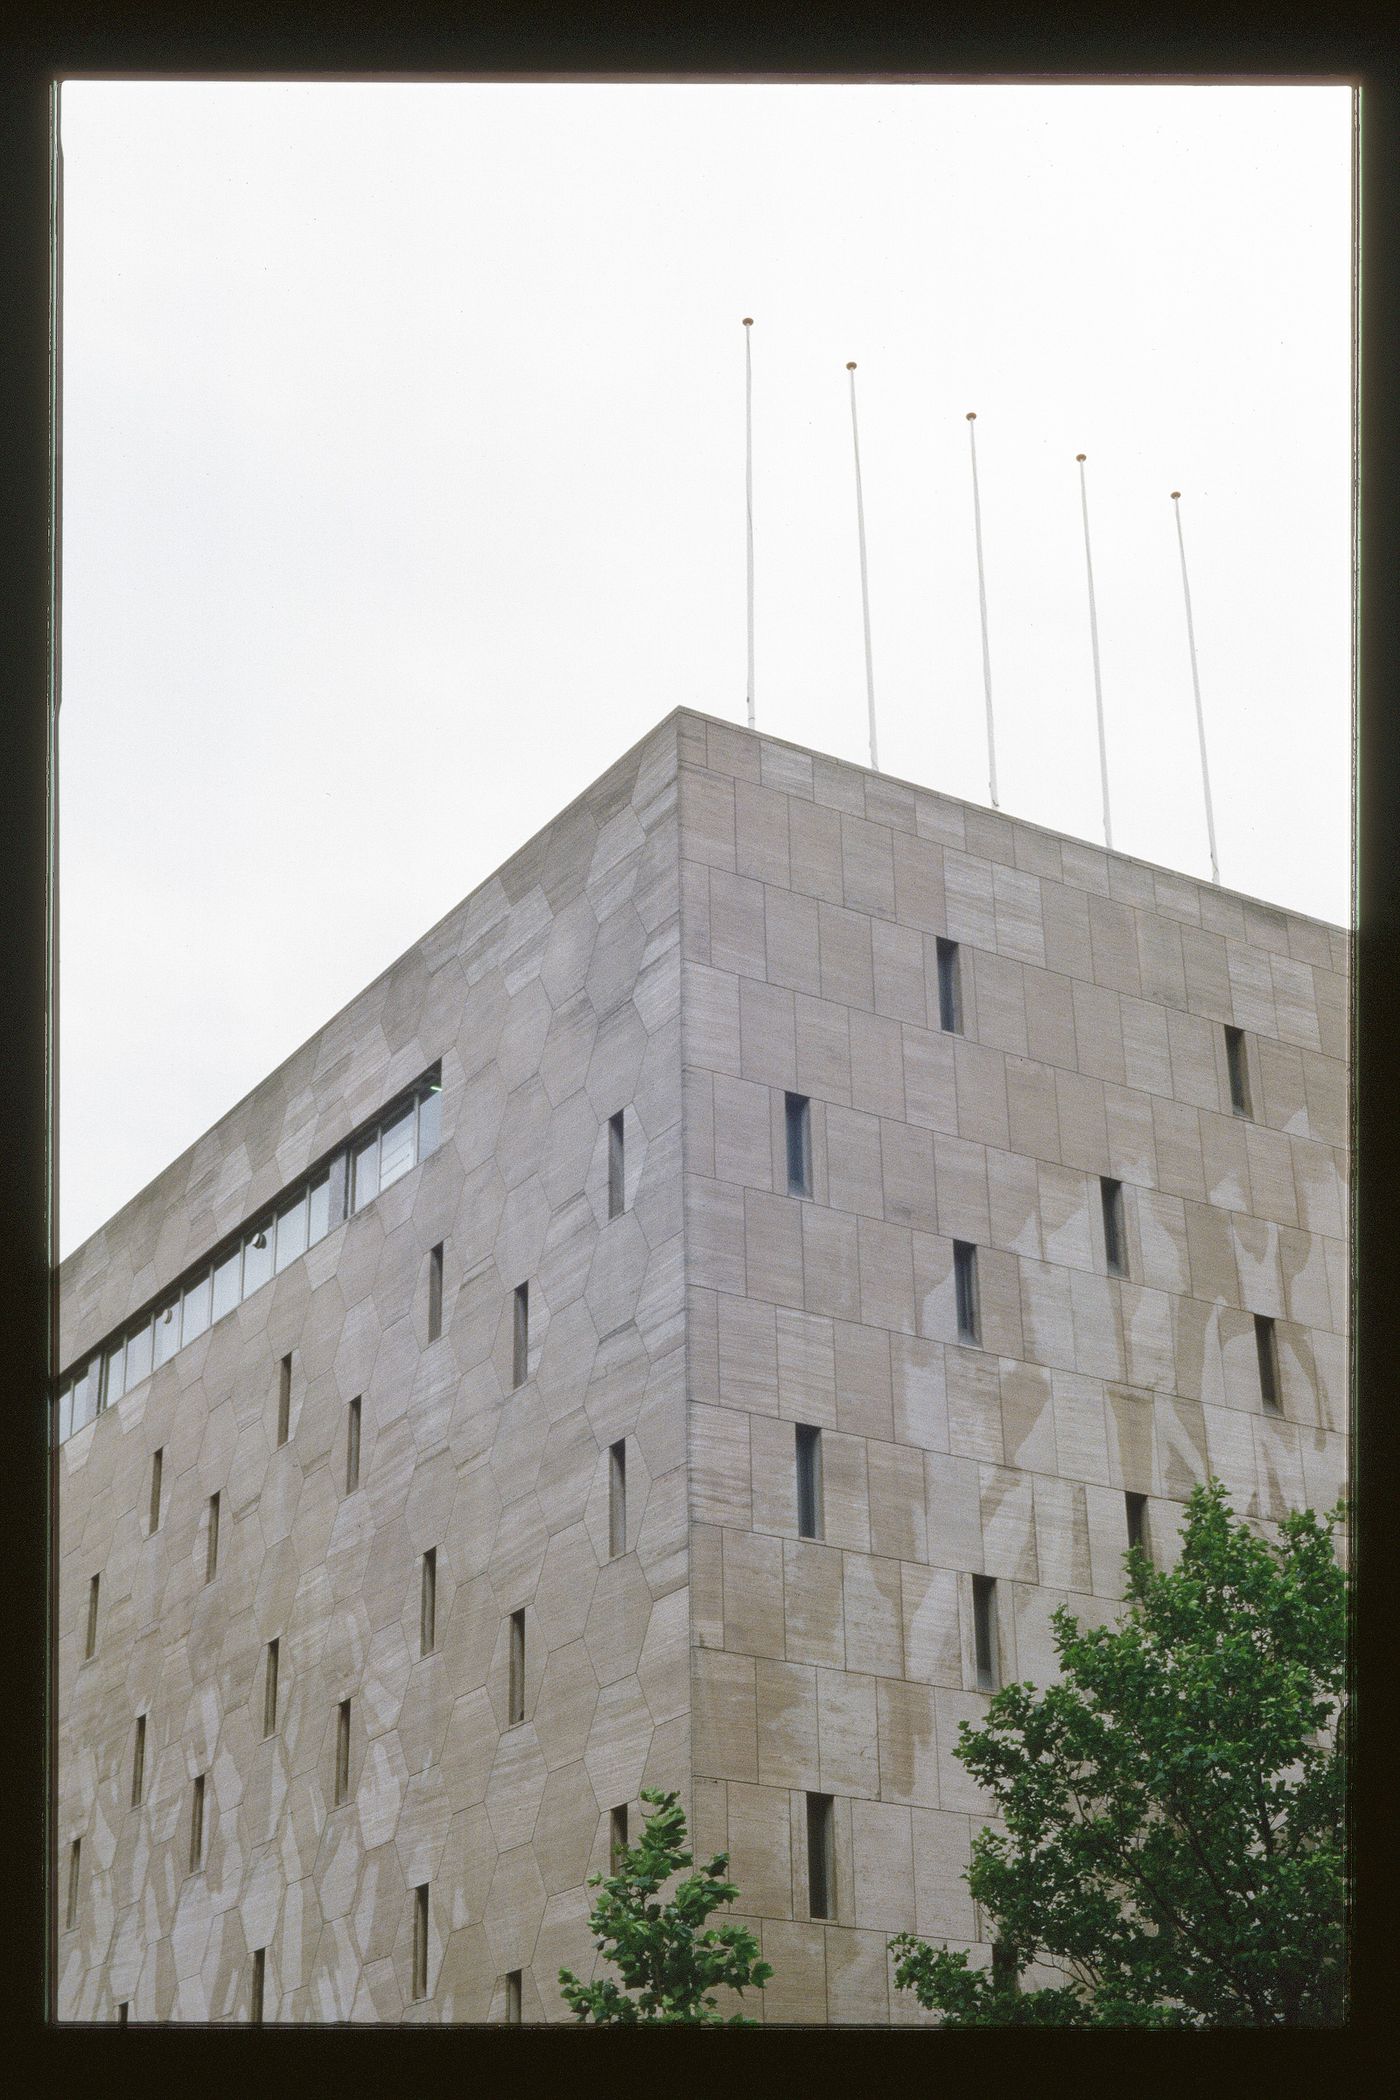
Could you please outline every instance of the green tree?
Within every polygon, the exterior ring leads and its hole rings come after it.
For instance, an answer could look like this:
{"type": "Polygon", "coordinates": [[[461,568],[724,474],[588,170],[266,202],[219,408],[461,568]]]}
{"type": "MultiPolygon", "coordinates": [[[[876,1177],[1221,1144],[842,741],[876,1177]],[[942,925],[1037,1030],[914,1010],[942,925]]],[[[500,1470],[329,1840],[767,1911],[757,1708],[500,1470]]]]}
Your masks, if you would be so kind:
{"type": "Polygon", "coordinates": [[[714,1994],[718,1987],[762,1989],[772,1972],[751,1932],[735,1924],[707,1927],[706,1920],[717,1907],[733,1903],[740,1891],[723,1877],[729,1856],[722,1853],[678,1884],[666,1902],[657,1899],[664,1884],[694,1861],[686,1846],[686,1820],[676,1794],[646,1788],[641,1797],[650,1807],[639,1844],[625,1850],[611,1877],[591,1876],[589,1887],[602,1887],[590,1918],[597,1946],[619,1971],[623,1986],[608,1978],[584,1984],[565,1968],[558,1973],[562,1994],[578,2019],[600,2023],[757,2024],[738,2013],[725,2020],[714,1994]]]}
{"type": "Polygon", "coordinates": [[[1128,1599],[1120,1624],[1083,1630],[1063,1607],[1053,1617],[1061,1679],[1044,1691],[1013,1683],[995,1695],[982,1726],[963,1725],[955,1755],[994,1799],[1005,1834],[984,1828],[974,1840],[967,1885],[992,1922],[997,1955],[990,1970],[969,1968],[964,1952],[937,1951],[907,1932],[894,1940],[897,1983],[952,2026],[1020,2025],[1190,2027],[1338,2024],[1344,2016],[1343,1748],[1346,1581],[1331,1544],[1340,1509],[1321,1522],[1312,1511],[1290,1513],[1276,1546],[1234,1519],[1218,1480],[1191,1494],[1176,1567],[1158,1571],[1136,1547],[1127,1554],[1128,1599]],[[1062,1973],[1057,1988],[1023,1989],[1019,1980],[1032,1959],[1062,1973]]]}

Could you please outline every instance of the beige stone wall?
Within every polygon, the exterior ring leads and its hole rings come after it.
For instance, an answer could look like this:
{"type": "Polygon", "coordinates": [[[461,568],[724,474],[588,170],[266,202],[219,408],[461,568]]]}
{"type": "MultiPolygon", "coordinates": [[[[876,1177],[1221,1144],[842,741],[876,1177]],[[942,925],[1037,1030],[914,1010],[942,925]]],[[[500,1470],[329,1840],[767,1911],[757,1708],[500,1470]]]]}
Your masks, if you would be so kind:
{"type": "Polygon", "coordinates": [[[1292,1504],[1331,1505],[1345,1474],[1346,939],[1338,930],[729,726],[686,715],[681,722],[682,947],[695,1783],[698,1843],[723,1848],[775,1974],[763,2001],[768,2020],[901,2022],[923,2017],[892,1985],[885,1940],[905,1928],[988,1955],[961,1876],[987,1804],[952,1755],[959,1722],[986,1709],[974,1672],[971,1576],[995,1576],[1002,1677],[1052,1675],[1051,1611],[1066,1602],[1086,1623],[1115,1616],[1126,1540],[1125,1489],[1146,1495],[1154,1550],[1171,1555],[1185,1495],[1210,1470],[1225,1479],[1239,1512],[1273,1522],[1292,1504]],[[808,1915],[806,1792],[835,1797],[836,1923],[808,1915]],[[797,1537],[794,1422],[823,1430],[825,1541],[797,1537]],[[784,1091],[812,1098],[813,1198],[786,1195],[784,1091]],[[978,1245],[983,1347],[958,1344],[951,1267],[955,1238],[978,1245]],[[935,936],[961,944],[964,1035],[939,1030],[935,936]],[[1106,1274],[1099,1176],[1123,1181],[1129,1281],[1106,1274]],[[1262,1411],[1252,1314],[1276,1319],[1283,1416],[1262,1411]],[[1245,1029],[1253,1118],[1232,1115],[1222,1023],[1245,1029]]]}
{"type": "Polygon", "coordinates": [[[919,2019],[890,1983],[886,1938],[904,1927],[987,1954],[961,1875],[985,1803],[951,1754],[960,1719],[977,1716],[971,1578],[995,1576],[1002,1675],[1049,1676],[1054,1605],[1111,1618],[1120,1597],[1126,1489],[1147,1495],[1155,1550],[1169,1553],[1184,1496],[1211,1469],[1259,1520],[1334,1500],[1345,1474],[1345,937],[1340,931],[682,710],[671,716],[78,1251],[59,1278],[65,1368],[441,1058],[443,1142],[433,1154],[60,1450],[59,2014],[66,2019],[246,2019],[252,1949],[265,1946],[268,2020],[500,2020],[507,1971],[522,1970],[525,2019],[562,2018],[557,1968],[592,1969],[586,1874],[606,1866],[608,1811],[655,1783],[682,1790],[699,1850],[724,1849],[775,1974],[759,2009],[772,2022],[919,2019]],[[809,1917],[806,1793],[835,1799],[836,1922],[809,1917]],[[823,1430],[824,1538],[798,1538],[793,1424],[823,1430]],[[812,1098],[813,1194],[786,1194],[784,1091],[812,1098]],[[952,1242],[978,1245],[983,1346],[957,1343],[952,1242]],[[628,1551],[608,1557],[606,1450],[628,1439],[628,1551]],[[934,943],[961,943],[964,1034],[939,1030],[934,943]],[[1123,1181],[1129,1279],[1107,1276],[1098,1176],[1123,1181]],[[1283,1414],[1262,1412],[1252,1314],[1277,1321],[1283,1414]],[[607,1116],[627,1111],[627,1212],[607,1221],[607,1116]],[[1253,1117],[1231,1115],[1222,1023],[1245,1029],[1253,1117]],[[508,1724],[508,1618],[526,1610],[526,1721],[508,1724]],[[530,1281],[530,1378],[512,1391],[511,1291],[530,1281]],[[428,1996],[412,2000],[413,1889],[429,1882],[428,1996]],[[420,1556],[438,1548],[436,1646],[419,1658],[420,1556]],[[350,1801],[333,1805],[336,1712],[352,1699],[350,1801]],[[427,1342],[427,1255],[446,1243],[442,1339],[427,1342]],[[278,1726],[263,1739],[263,1666],[268,1639],[281,1640],[278,1726]],[[191,1781],[207,1774],[205,1863],[189,1871],[191,1781]],[[361,1486],[345,1492],[346,1409],[363,1404],[361,1486]],[[291,1438],[276,1448],[277,1364],[293,1357],[291,1438]],[[223,1495],[219,1572],[203,1582],[207,1499],[223,1495]],[[147,1713],[144,1802],[130,1806],[134,1722],[147,1713]],[[82,1837],[77,1924],[64,1927],[68,1845],[82,1837]],[[97,1655],[82,1660],[90,1575],[102,1574],[97,1655]],[[151,1453],[164,1449],[162,1525],[147,1537],[151,1453]]]}
{"type": "Polygon", "coordinates": [[[440,1149],[66,1444],[60,1453],[58,2010],[63,2019],[199,2020],[248,2018],[251,1949],[266,1947],[265,2017],[271,2021],[500,2018],[505,1972],[522,1969],[524,2017],[559,2013],[558,1966],[592,1967],[584,1876],[605,1862],[608,1811],[652,1782],[689,1788],[675,722],[649,736],[72,1257],[60,1277],[65,1367],[440,1057],[444,1124],[440,1149]],[[606,1448],[627,1437],[628,1552],[609,1560],[606,1448]],[[507,1619],[526,1609],[526,1722],[507,1726],[507,1619]],[[628,1209],[607,1221],[607,1117],[626,1106],[628,1209]],[[413,1888],[430,1882],[429,1998],[412,2004],[413,1888]],[[511,1391],[511,1291],[531,1282],[530,1378],[511,1391]],[[420,1565],[437,1548],[437,1646],[419,1659],[420,1565]],[[337,1707],[352,1698],[351,1798],[333,1806],[337,1707]],[[427,1342],[427,1255],[445,1241],[442,1338],[427,1342]],[[263,1740],[263,1663],[269,1639],[281,1640],[277,1732],[263,1740]],[[188,1871],[192,1778],[206,1773],[205,1866],[188,1871]],[[346,1408],[362,1395],[361,1486],[345,1493],[346,1408]],[[291,1439],[276,1449],[277,1362],[293,1360],[291,1439]],[[223,1494],[218,1574],[204,1585],[206,1508],[223,1494]],[[135,1717],[147,1713],[144,1802],[130,1806],[135,1717]],[[151,1453],[165,1451],[162,1524],[147,1536],[151,1453]],[[82,1838],[77,1925],[64,1928],[69,1846],[82,1838]],[[102,1574],[96,1657],[83,1661],[89,1578],[102,1574]]]}

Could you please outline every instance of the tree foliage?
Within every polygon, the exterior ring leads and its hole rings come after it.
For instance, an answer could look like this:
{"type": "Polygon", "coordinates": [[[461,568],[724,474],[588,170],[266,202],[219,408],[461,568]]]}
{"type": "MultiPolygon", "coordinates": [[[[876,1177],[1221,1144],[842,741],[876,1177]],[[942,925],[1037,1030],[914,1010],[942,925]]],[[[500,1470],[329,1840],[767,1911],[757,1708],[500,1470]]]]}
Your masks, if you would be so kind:
{"type": "Polygon", "coordinates": [[[996,1694],[981,1727],[963,1724],[956,1756],[994,1799],[1005,1833],[984,1827],[974,1840],[967,1884],[993,1924],[999,1955],[991,1970],[972,1970],[963,1952],[937,1951],[907,1932],[895,1939],[896,1981],[953,2026],[1022,2024],[1175,2027],[1336,2024],[1344,2014],[1343,1708],[1346,1586],[1331,1540],[1341,1513],[1292,1512],[1276,1546],[1234,1519],[1218,1480],[1195,1490],[1187,1506],[1179,1564],[1160,1571],[1135,1547],[1127,1554],[1128,1607],[1118,1626],[1083,1629],[1062,1607],[1053,1618],[1061,1679],[1042,1692],[1017,1683],[996,1694]],[[1032,1959],[1062,1972],[1060,1986],[1023,1990],[1019,1980],[1032,1959]]]}
{"type": "Polygon", "coordinates": [[[604,1978],[585,1985],[565,1968],[560,1970],[561,1993],[578,2019],[600,2023],[757,2024],[738,2013],[726,2019],[714,1994],[719,1987],[762,1989],[772,1972],[751,1932],[735,1924],[707,1926],[706,1921],[717,1907],[734,1903],[740,1891],[724,1877],[729,1855],[722,1853],[678,1884],[667,1901],[659,1901],[659,1893],[672,1876],[695,1863],[686,1846],[686,1822],[676,1794],[649,1789],[640,1798],[650,1805],[639,1844],[625,1850],[612,1876],[593,1875],[588,1886],[602,1888],[590,1918],[597,1946],[618,1971],[623,1983],[604,1978]]]}

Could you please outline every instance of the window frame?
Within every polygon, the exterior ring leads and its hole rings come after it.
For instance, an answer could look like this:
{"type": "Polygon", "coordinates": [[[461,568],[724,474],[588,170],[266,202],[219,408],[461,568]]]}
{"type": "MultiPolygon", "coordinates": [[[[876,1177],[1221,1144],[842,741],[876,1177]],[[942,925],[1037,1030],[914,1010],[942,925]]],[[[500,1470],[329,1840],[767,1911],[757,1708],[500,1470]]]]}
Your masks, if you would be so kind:
{"type": "Polygon", "coordinates": [[[784,1101],[786,1192],[789,1196],[811,1200],[813,1193],[813,1159],[811,1097],[791,1090],[785,1090],[784,1101]]]}

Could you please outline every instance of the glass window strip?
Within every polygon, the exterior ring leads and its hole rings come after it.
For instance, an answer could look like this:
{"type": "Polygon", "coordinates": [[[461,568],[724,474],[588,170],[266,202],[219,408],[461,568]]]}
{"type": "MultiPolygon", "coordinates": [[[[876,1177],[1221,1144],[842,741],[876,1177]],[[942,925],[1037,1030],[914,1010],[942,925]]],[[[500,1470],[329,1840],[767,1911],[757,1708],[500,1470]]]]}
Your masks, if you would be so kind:
{"type": "Polygon", "coordinates": [[[173,1298],[127,1330],[124,1340],[98,1350],[82,1369],[70,1375],[59,1392],[58,1441],[64,1442],[113,1400],[123,1396],[229,1312],[340,1223],[349,1166],[352,1180],[348,1210],[357,1210],[428,1156],[440,1143],[441,1068],[434,1068],[404,1102],[401,1097],[364,1133],[347,1141],[315,1175],[295,1186],[288,1199],[253,1227],[244,1229],[235,1245],[193,1277],[178,1284],[173,1298]],[[355,1169],[362,1155],[374,1153],[373,1185],[355,1169]],[[381,1171],[381,1154],[387,1154],[387,1166],[381,1171]],[[119,1359],[120,1372],[108,1367],[119,1359]]]}

